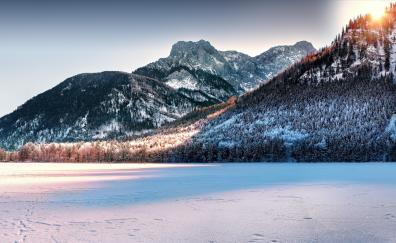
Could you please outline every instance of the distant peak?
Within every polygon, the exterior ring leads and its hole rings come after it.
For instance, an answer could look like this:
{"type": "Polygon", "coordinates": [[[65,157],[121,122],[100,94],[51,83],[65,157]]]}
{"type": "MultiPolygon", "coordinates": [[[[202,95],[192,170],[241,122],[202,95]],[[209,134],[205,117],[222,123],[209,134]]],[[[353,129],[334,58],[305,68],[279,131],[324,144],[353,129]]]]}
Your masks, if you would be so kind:
{"type": "Polygon", "coordinates": [[[202,39],[201,40],[195,41],[179,41],[175,43],[178,44],[182,44],[197,45],[202,45],[209,44],[210,46],[210,42],[206,40],[202,39]]]}
{"type": "Polygon", "coordinates": [[[198,49],[204,49],[207,51],[212,51],[216,49],[210,44],[212,43],[209,42],[201,39],[201,40],[195,42],[193,41],[179,41],[175,43],[172,47],[171,54],[171,56],[176,55],[179,53],[190,52],[194,51],[198,49]]]}
{"type": "Polygon", "coordinates": [[[297,42],[293,45],[281,45],[272,47],[266,51],[257,56],[256,57],[256,58],[260,58],[274,55],[274,53],[280,53],[291,50],[295,50],[297,49],[301,51],[301,50],[305,53],[307,54],[312,53],[317,51],[314,46],[309,42],[304,40],[302,41],[297,42]]]}
{"type": "Polygon", "coordinates": [[[302,48],[310,52],[315,51],[316,51],[316,48],[309,42],[304,40],[302,41],[296,42],[293,46],[298,48],[302,48]]]}

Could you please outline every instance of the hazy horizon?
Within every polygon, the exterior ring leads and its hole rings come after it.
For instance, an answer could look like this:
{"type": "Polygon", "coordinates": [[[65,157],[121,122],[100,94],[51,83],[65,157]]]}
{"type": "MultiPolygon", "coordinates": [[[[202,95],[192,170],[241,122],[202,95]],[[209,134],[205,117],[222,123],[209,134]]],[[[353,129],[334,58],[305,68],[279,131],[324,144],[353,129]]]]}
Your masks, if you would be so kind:
{"type": "Polygon", "coordinates": [[[138,2],[120,0],[111,2],[101,1],[71,1],[67,2],[38,0],[33,3],[21,0],[10,3],[3,3],[0,9],[0,28],[5,36],[0,41],[0,82],[2,86],[0,93],[0,116],[10,113],[30,98],[53,87],[69,77],[80,73],[110,70],[130,72],[137,68],[168,55],[173,44],[179,40],[192,41],[204,39],[220,50],[235,50],[254,56],[259,54],[274,46],[281,45],[290,45],[303,40],[309,41],[318,49],[329,44],[347,23],[349,19],[368,12],[372,4],[377,8],[383,8],[391,1],[385,0],[374,0],[326,1],[304,0],[296,2],[270,0],[266,1],[253,0],[245,1],[209,1],[191,2],[176,0],[164,2],[153,0],[138,2]]]}

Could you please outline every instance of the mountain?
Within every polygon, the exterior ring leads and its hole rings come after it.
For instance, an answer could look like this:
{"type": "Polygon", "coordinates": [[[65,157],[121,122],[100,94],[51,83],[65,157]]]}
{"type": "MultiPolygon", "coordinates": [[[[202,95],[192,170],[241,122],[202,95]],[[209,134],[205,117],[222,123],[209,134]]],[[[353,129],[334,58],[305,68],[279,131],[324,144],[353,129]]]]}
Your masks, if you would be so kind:
{"type": "Polygon", "coordinates": [[[103,73],[82,74],[69,78],[52,89],[31,99],[12,113],[0,119],[0,143],[4,148],[11,149],[17,148],[29,141],[44,143],[49,142],[81,141],[115,137],[119,135],[126,135],[126,133],[140,132],[158,127],[169,121],[172,121],[204,104],[195,103],[178,92],[164,84],[153,79],[137,75],[120,72],[101,72],[103,73]]]}
{"type": "MultiPolygon", "coordinates": [[[[195,111],[161,128],[154,133],[134,139],[126,143],[120,142],[113,144],[114,148],[127,148],[125,153],[114,152],[112,159],[119,161],[131,161],[136,159],[140,161],[185,162],[260,161],[333,162],[396,161],[396,11],[396,5],[391,5],[383,19],[379,21],[372,20],[370,16],[362,16],[350,22],[330,46],[307,56],[300,61],[258,88],[239,97],[231,99],[227,102],[195,111]]],[[[95,150],[95,145],[105,150],[107,143],[85,145],[95,150]]]]}
{"type": "Polygon", "coordinates": [[[313,53],[317,50],[312,46],[312,44],[306,41],[301,41],[291,46],[280,46],[274,47],[263,53],[255,57],[255,61],[260,64],[260,68],[262,73],[266,75],[265,77],[269,80],[270,79],[278,74],[282,71],[289,67],[293,64],[301,60],[301,59],[309,54],[313,53]]]}
{"type": "Polygon", "coordinates": [[[185,161],[357,161],[396,161],[396,88],[395,79],[396,57],[396,5],[391,5],[383,19],[377,22],[369,16],[362,16],[352,21],[334,41],[332,45],[306,57],[301,61],[257,89],[240,97],[235,108],[204,125],[187,145],[173,156],[185,161]],[[189,154],[185,151],[202,151],[198,154],[189,154]]]}
{"type": "Polygon", "coordinates": [[[277,74],[294,63],[300,60],[308,54],[316,51],[312,44],[305,41],[299,42],[292,46],[282,46],[274,47],[267,51],[255,57],[251,57],[245,54],[234,51],[218,51],[207,41],[201,40],[197,42],[188,42],[180,41],[173,45],[170,55],[155,62],[151,63],[144,67],[137,69],[134,73],[154,78],[160,80],[177,89],[182,88],[195,91],[198,90],[204,93],[199,86],[200,82],[205,82],[214,77],[219,77],[232,85],[239,95],[256,87],[277,74]],[[202,77],[197,77],[191,74],[198,71],[207,74],[202,77]]]}
{"type": "MultiPolygon", "coordinates": [[[[164,126],[152,133],[127,141],[76,144],[59,147],[61,151],[73,150],[73,156],[61,157],[62,161],[145,161],[168,162],[263,161],[299,161],[310,162],[333,161],[396,161],[396,88],[395,79],[396,57],[396,5],[392,5],[386,17],[380,22],[374,21],[368,16],[359,17],[348,25],[330,46],[307,56],[300,61],[258,88],[239,97],[230,98],[227,102],[196,110],[164,126]],[[90,156],[80,152],[81,147],[88,149],[90,156]],[[112,149],[110,155],[96,151],[108,151],[110,145],[112,149]]],[[[34,146],[24,146],[20,152],[29,158],[36,154],[51,154],[51,146],[46,145],[43,153],[34,146]]],[[[48,160],[56,161],[57,156],[51,156],[48,160]]]]}
{"type": "MultiPolygon", "coordinates": [[[[176,90],[171,85],[140,75],[121,72],[108,72],[80,74],[70,78],[53,88],[29,100],[15,111],[10,114],[0,118],[0,147],[11,150],[16,149],[28,142],[35,142],[40,143],[86,141],[102,139],[123,138],[147,132],[180,118],[184,115],[198,108],[220,103],[236,93],[232,86],[218,76],[212,78],[210,74],[199,71],[190,72],[195,77],[200,77],[202,81],[197,86],[203,91],[197,91],[180,88],[176,90]],[[210,81],[206,82],[206,76],[210,81]]],[[[173,72],[175,76],[187,69],[173,72]]]]}
{"type": "MultiPolygon", "coordinates": [[[[73,155],[61,159],[68,161],[81,160],[81,146],[88,148],[93,156],[82,158],[88,161],[95,161],[98,157],[105,161],[129,161],[137,159],[141,161],[181,161],[185,162],[244,161],[302,161],[306,162],[337,161],[396,161],[396,19],[396,4],[391,4],[382,20],[374,20],[369,16],[361,16],[349,23],[329,46],[307,56],[256,89],[241,96],[213,106],[196,110],[162,127],[155,132],[126,142],[121,141],[108,144],[107,142],[78,144],[60,146],[60,150],[73,149],[73,155]],[[103,156],[96,151],[108,151],[107,147],[111,145],[110,157],[103,156]]],[[[163,83],[173,66],[172,58],[165,58],[140,70],[156,76],[163,83]]],[[[205,60],[221,60],[219,55],[206,42],[205,46],[215,54],[208,55],[206,50],[198,49],[198,56],[205,60]]],[[[199,70],[216,75],[223,69],[206,63],[201,65],[199,70]]],[[[227,52],[229,66],[232,55],[234,60],[251,59],[238,53],[227,52]]],[[[21,154],[35,154],[38,150],[30,144],[21,150],[21,154]]],[[[44,146],[44,154],[51,153],[51,145],[44,146]]],[[[183,63],[190,71],[196,69],[188,63],[183,63]]],[[[47,160],[54,160],[54,155],[47,160]]]]}
{"type": "MultiPolygon", "coordinates": [[[[89,141],[101,139],[124,138],[147,132],[173,121],[194,110],[223,102],[243,91],[237,82],[239,77],[250,76],[250,67],[256,68],[255,60],[246,55],[235,52],[219,52],[205,40],[197,42],[179,42],[174,45],[168,58],[161,59],[157,62],[137,70],[134,74],[119,72],[106,72],[77,75],[66,80],[57,86],[31,99],[12,113],[0,119],[0,147],[11,150],[16,149],[28,142],[46,143],[51,142],[62,142],[89,141]]],[[[291,51],[281,51],[277,53],[284,56],[291,51]]],[[[299,55],[293,55],[294,59],[299,55]]]]}

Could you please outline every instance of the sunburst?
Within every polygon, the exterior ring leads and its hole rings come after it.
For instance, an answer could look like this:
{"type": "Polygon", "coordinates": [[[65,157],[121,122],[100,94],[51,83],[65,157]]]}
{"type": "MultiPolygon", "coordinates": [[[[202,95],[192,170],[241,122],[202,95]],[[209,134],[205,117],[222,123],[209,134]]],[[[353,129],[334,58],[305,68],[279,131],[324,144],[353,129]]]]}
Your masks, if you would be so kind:
{"type": "Polygon", "coordinates": [[[384,16],[385,10],[382,6],[375,3],[368,7],[368,8],[370,16],[375,20],[379,20],[384,16]]]}

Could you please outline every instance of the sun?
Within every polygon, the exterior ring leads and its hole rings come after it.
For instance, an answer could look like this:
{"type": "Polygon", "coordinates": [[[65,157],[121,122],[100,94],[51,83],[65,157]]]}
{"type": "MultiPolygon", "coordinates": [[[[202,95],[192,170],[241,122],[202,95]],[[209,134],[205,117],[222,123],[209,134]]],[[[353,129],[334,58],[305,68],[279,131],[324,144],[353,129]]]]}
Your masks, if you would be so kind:
{"type": "Polygon", "coordinates": [[[385,11],[384,7],[378,4],[374,4],[369,7],[368,8],[370,16],[375,20],[380,20],[384,15],[385,11]]]}
{"type": "Polygon", "coordinates": [[[340,1],[341,5],[342,12],[350,18],[358,17],[356,16],[361,15],[369,14],[372,18],[372,19],[377,21],[382,19],[382,18],[385,14],[386,8],[389,7],[392,2],[395,2],[395,0],[347,0],[343,1],[340,1]]]}

